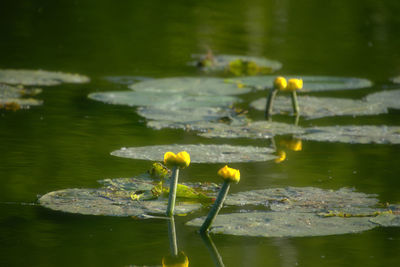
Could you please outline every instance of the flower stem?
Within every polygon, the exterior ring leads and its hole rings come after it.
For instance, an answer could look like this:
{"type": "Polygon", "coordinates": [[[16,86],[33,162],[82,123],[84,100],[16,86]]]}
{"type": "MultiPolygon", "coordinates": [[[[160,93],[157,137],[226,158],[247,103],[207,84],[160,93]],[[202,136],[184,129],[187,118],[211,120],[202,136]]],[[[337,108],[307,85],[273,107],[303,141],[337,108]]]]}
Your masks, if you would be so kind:
{"type": "Polygon", "coordinates": [[[270,119],[272,114],[273,102],[275,98],[278,91],[276,88],[272,88],[269,93],[266,104],[265,117],[265,118],[269,120],[270,119]]]}
{"type": "Polygon", "coordinates": [[[166,214],[168,217],[173,216],[174,212],[176,196],[177,185],[178,183],[179,169],[176,165],[172,168],[172,172],[170,184],[169,197],[167,209],[166,214]]]}
{"type": "Polygon", "coordinates": [[[209,228],[213,222],[218,213],[222,207],[229,190],[230,186],[230,182],[229,180],[225,180],[220,190],[216,200],[210,211],[207,216],[207,217],[204,222],[200,228],[199,232],[202,233],[207,232],[209,228]]]}
{"type": "Polygon", "coordinates": [[[292,91],[291,94],[292,101],[293,111],[295,115],[298,115],[299,113],[299,107],[297,98],[297,94],[296,91],[292,91]]]}

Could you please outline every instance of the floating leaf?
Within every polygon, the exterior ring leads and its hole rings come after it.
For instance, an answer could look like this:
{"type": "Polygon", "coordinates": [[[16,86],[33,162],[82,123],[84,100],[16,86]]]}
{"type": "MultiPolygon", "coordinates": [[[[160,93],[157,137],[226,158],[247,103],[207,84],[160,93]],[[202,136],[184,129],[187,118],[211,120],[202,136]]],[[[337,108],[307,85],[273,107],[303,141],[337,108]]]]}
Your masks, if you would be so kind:
{"type": "MultiPolygon", "coordinates": [[[[372,86],[372,82],[366,79],[354,78],[337,77],[321,76],[311,76],[291,75],[286,78],[301,78],[304,83],[303,89],[298,91],[299,93],[304,92],[330,91],[331,90],[345,90],[365,88],[372,86]]],[[[263,90],[266,88],[271,88],[276,77],[276,76],[269,75],[267,76],[258,76],[237,78],[230,81],[233,83],[242,84],[259,90],[263,90]]]]}
{"type": "Polygon", "coordinates": [[[183,77],[178,78],[169,78],[155,79],[132,84],[129,88],[137,92],[158,93],[156,94],[163,93],[168,94],[172,93],[192,95],[212,96],[227,95],[234,95],[243,94],[248,92],[252,89],[247,88],[243,88],[234,83],[227,83],[224,79],[218,78],[203,78],[183,77]]]}
{"type": "Polygon", "coordinates": [[[239,100],[232,96],[224,96],[196,95],[198,96],[166,92],[159,93],[149,92],[119,91],[116,92],[112,92],[92,93],[87,96],[91,99],[103,102],[109,104],[114,104],[132,106],[153,106],[158,108],[162,107],[166,109],[169,107],[174,108],[178,107],[182,108],[205,107],[228,106],[235,102],[239,102],[239,100]]]}
{"type": "Polygon", "coordinates": [[[400,109],[400,100],[399,102],[400,96],[400,90],[393,90],[389,91],[383,91],[375,93],[369,95],[365,98],[369,105],[380,105],[385,108],[387,108],[400,109]]]}
{"type": "Polygon", "coordinates": [[[207,72],[211,72],[226,71],[231,73],[237,76],[245,75],[268,74],[280,69],[283,66],[280,62],[264,58],[258,57],[245,56],[235,55],[219,55],[213,56],[207,55],[192,55],[196,60],[193,65],[199,66],[203,71],[207,72]]]}
{"type": "Polygon", "coordinates": [[[396,76],[398,77],[395,77],[391,80],[395,83],[400,83],[400,76],[396,76]]]}
{"type": "MultiPolygon", "coordinates": [[[[242,192],[228,196],[225,205],[240,206],[243,212],[218,215],[211,229],[211,233],[217,233],[246,236],[285,237],[308,236],[318,236],[355,233],[371,229],[379,225],[386,226],[397,226],[399,215],[394,215],[395,217],[386,218],[385,215],[393,215],[392,209],[386,209],[378,208],[379,204],[376,195],[365,194],[346,188],[334,191],[310,187],[303,188],[289,187],[242,192]]],[[[186,223],[191,226],[200,226],[205,218],[198,218],[186,223]]]]}
{"type": "MultiPolygon", "coordinates": [[[[215,220],[210,232],[218,234],[225,234],[241,236],[274,237],[293,237],[316,236],[320,236],[344,234],[355,233],[365,231],[374,228],[376,225],[364,218],[357,217],[351,218],[344,218],[336,217],[324,218],[312,213],[286,212],[248,212],[244,213],[220,214],[215,220]]],[[[205,218],[198,218],[186,223],[190,226],[200,226],[203,222],[205,218]]]]}
{"type": "Polygon", "coordinates": [[[199,135],[204,137],[213,138],[217,137],[218,138],[263,138],[267,139],[272,137],[276,135],[291,134],[299,134],[304,133],[304,129],[298,126],[288,124],[284,123],[264,121],[257,121],[255,122],[251,122],[245,125],[236,125],[216,124],[210,125],[210,127],[200,132],[199,135]]]}
{"type": "MultiPolygon", "coordinates": [[[[300,116],[307,117],[305,118],[313,119],[331,116],[349,116],[372,115],[386,113],[387,109],[379,103],[370,103],[362,100],[358,100],[335,98],[322,98],[307,96],[298,96],[298,101],[300,109],[300,116]]],[[[282,113],[289,114],[293,112],[292,101],[290,97],[279,96],[275,98],[273,106],[273,114],[282,113]]],[[[251,107],[252,107],[258,110],[265,111],[266,102],[266,98],[261,98],[251,103],[251,107]]]]}
{"type": "Polygon", "coordinates": [[[21,87],[17,87],[4,84],[0,84],[0,109],[12,110],[25,109],[31,107],[29,106],[34,106],[41,105],[43,101],[30,98],[23,98],[26,96],[36,95],[42,91],[39,89],[28,89],[21,87]]]}
{"type": "Polygon", "coordinates": [[[63,83],[85,83],[91,80],[86,76],[75,74],[58,72],[54,72],[41,70],[22,70],[6,69],[2,69],[0,72],[0,82],[11,84],[36,85],[43,85],[47,86],[56,85],[63,83]]]}
{"type": "Polygon", "coordinates": [[[139,82],[144,81],[151,80],[152,78],[145,77],[139,76],[106,76],[105,79],[110,82],[125,85],[130,85],[130,84],[139,82]]]}
{"type": "Polygon", "coordinates": [[[350,143],[367,144],[371,143],[382,144],[400,144],[400,127],[392,126],[354,126],[334,126],[318,127],[306,128],[305,134],[301,135],[301,138],[305,140],[320,141],[337,142],[350,143]]]}
{"type": "MultiPolygon", "coordinates": [[[[131,178],[108,179],[99,181],[104,186],[97,189],[68,189],[51,192],[43,196],[39,199],[39,203],[44,207],[59,211],[89,215],[126,216],[133,216],[146,218],[146,215],[155,214],[164,214],[167,207],[167,198],[159,197],[159,198],[152,196],[151,190],[157,183],[143,175],[141,177],[131,178]],[[137,197],[133,201],[133,196],[137,197]]],[[[200,208],[201,204],[197,201],[182,198],[178,198],[175,210],[175,214],[186,214],[200,208]]],[[[204,187],[200,184],[193,185],[187,184],[206,193],[211,186],[207,185],[204,187]]]]}
{"type": "Polygon", "coordinates": [[[137,147],[125,148],[112,152],[111,155],[120,157],[156,161],[162,161],[164,153],[168,151],[171,151],[176,153],[180,151],[187,151],[190,155],[192,163],[218,163],[241,162],[255,162],[272,160],[276,157],[273,149],[266,147],[240,146],[222,145],[205,145],[199,144],[197,145],[167,145],[153,146],[137,147]]]}
{"type": "Polygon", "coordinates": [[[197,122],[209,121],[210,122],[217,122],[221,120],[225,120],[231,123],[234,121],[238,123],[244,123],[247,121],[244,116],[237,116],[236,112],[232,109],[228,108],[216,107],[188,107],[184,108],[178,107],[165,108],[155,107],[140,107],[137,111],[138,114],[143,117],[150,120],[165,121],[185,124],[185,125],[197,122]]]}

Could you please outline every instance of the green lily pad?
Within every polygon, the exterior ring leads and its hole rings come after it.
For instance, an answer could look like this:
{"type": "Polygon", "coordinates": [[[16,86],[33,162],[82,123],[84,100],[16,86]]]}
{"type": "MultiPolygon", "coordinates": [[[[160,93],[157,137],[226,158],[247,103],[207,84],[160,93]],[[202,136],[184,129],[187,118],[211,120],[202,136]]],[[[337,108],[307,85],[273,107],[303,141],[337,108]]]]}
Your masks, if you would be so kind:
{"type": "Polygon", "coordinates": [[[129,84],[145,81],[153,79],[151,78],[139,76],[106,76],[105,79],[110,82],[118,84],[127,85],[131,85],[129,84]]]}
{"type": "Polygon", "coordinates": [[[40,70],[22,70],[6,69],[2,69],[0,72],[0,82],[10,84],[36,85],[41,85],[48,86],[57,85],[63,83],[86,83],[91,80],[86,76],[76,74],[57,72],[48,71],[40,70]]]}
{"type": "Polygon", "coordinates": [[[382,144],[400,144],[400,127],[392,126],[351,126],[334,126],[318,127],[306,128],[306,132],[302,135],[301,134],[301,139],[307,140],[318,141],[337,142],[350,143],[367,144],[371,143],[382,144]]]}
{"type": "MultiPolygon", "coordinates": [[[[224,119],[232,123],[234,122],[239,124],[240,123],[244,124],[248,120],[243,116],[237,116],[236,112],[232,109],[228,108],[216,107],[188,107],[184,108],[178,107],[167,108],[153,107],[141,107],[136,111],[140,116],[144,117],[149,120],[153,120],[165,122],[165,121],[182,124],[186,125],[198,122],[217,122],[224,119]]],[[[175,128],[173,127],[167,127],[170,128],[175,128]]]]}
{"type": "MultiPolygon", "coordinates": [[[[323,98],[307,96],[298,96],[298,101],[300,109],[300,116],[310,119],[313,119],[332,116],[350,116],[373,115],[384,113],[387,113],[387,109],[384,106],[377,102],[367,102],[362,100],[358,100],[335,98],[323,98]]],[[[279,96],[275,98],[273,106],[273,114],[290,114],[293,112],[292,101],[290,97],[279,96]]],[[[266,102],[266,98],[261,98],[251,103],[251,107],[252,107],[258,110],[265,111],[266,102]]]]}
{"type": "Polygon", "coordinates": [[[216,124],[210,125],[210,127],[205,130],[201,131],[198,135],[205,137],[212,138],[250,138],[257,139],[259,138],[268,139],[276,135],[291,134],[299,134],[304,133],[304,129],[298,126],[293,125],[284,123],[265,121],[257,121],[255,122],[251,122],[245,125],[236,125],[216,124]]]}
{"type": "MultiPolygon", "coordinates": [[[[379,225],[384,226],[398,226],[399,215],[396,208],[380,208],[375,195],[361,193],[347,188],[336,190],[327,190],[310,187],[303,188],[290,187],[286,188],[277,188],[236,193],[227,197],[225,206],[239,206],[243,212],[218,215],[211,229],[211,233],[217,233],[246,236],[283,237],[319,236],[355,233],[371,229],[379,225]]],[[[199,226],[204,222],[204,217],[189,221],[186,225],[199,226]]]]}
{"type": "Polygon", "coordinates": [[[210,96],[233,95],[237,95],[246,93],[250,91],[250,88],[244,88],[234,83],[227,83],[224,79],[218,78],[205,78],[183,77],[178,78],[169,78],[155,79],[132,84],[129,88],[137,92],[157,93],[157,94],[161,93],[170,94],[170,93],[183,94],[194,96],[210,96]]]}
{"type": "MultiPolygon", "coordinates": [[[[247,212],[243,213],[224,214],[217,216],[210,231],[211,233],[244,236],[271,237],[293,237],[320,236],[344,234],[356,233],[368,230],[377,226],[365,218],[342,218],[338,217],[324,218],[312,213],[286,212],[247,212]]],[[[186,223],[190,226],[201,226],[205,218],[198,218],[186,223]]]]}
{"type": "MultiPolygon", "coordinates": [[[[158,183],[150,179],[145,174],[139,177],[133,178],[107,179],[99,181],[104,186],[96,189],[67,189],[51,192],[46,194],[39,199],[40,205],[50,209],[59,211],[89,215],[124,216],[134,216],[140,218],[146,218],[153,214],[165,214],[167,206],[168,199],[163,197],[154,197],[151,192],[152,188],[158,183]],[[135,200],[132,199],[135,195],[135,200]]],[[[200,208],[202,204],[197,201],[178,197],[175,208],[175,214],[184,215],[200,208]]],[[[190,185],[204,193],[211,188],[209,184],[204,187],[200,184],[190,185]]]]}
{"type": "MultiPolygon", "coordinates": [[[[285,76],[288,78],[299,78],[303,79],[304,84],[303,89],[298,91],[299,93],[306,92],[311,92],[341,90],[347,90],[365,88],[372,86],[372,82],[366,79],[356,78],[335,77],[323,76],[308,76],[294,75],[292,76],[285,76]]],[[[259,90],[263,90],[267,88],[272,88],[274,80],[277,76],[267,75],[269,76],[259,76],[245,77],[233,79],[229,80],[233,83],[242,84],[246,86],[254,88],[259,90]]]]}
{"type": "Polygon", "coordinates": [[[12,86],[4,84],[0,84],[0,109],[12,110],[25,109],[30,108],[28,107],[33,106],[42,105],[43,101],[30,98],[25,98],[26,96],[30,96],[35,95],[40,93],[42,91],[39,89],[29,89],[21,87],[12,86]]]}
{"type": "Polygon", "coordinates": [[[118,92],[112,92],[92,93],[87,96],[91,99],[109,104],[125,105],[130,106],[152,106],[156,107],[173,108],[179,107],[184,108],[203,107],[228,106],[235,102],[239,102],[239,100],[232,96],[227,96],[219,95],[221,96],[199,95],[195,96],[175,93],[163,92],[156,93],[152,92],[116,91],[118,92]]]}
{"type": "Polygon", "coordinates": [[[400,109],[400,100],[399,102],[400,96],[400,90],[392,90],[390,91],[383,91],[375,93],[369,95],[365,98],[367,102],[371,105],[380,105],[385,108],[387,108],[400,109]]]}
{"type": "Polygon", "coordinates": [[[277,157],[272,153],[276,152],[272,149],[267,147],[242,146],[220,145],[204,145],[200,144],[196,145],[176,145],[167,145],[153,146],[137,147],[125,148],[112,152],[111,155],[127,158],[156,161],[162,161],[164,155],[167,151],[171,151],[175,153],[182,151],[187,151],[190,155],[192,163],[219,163],[242,162],[256,162],[272,160],[277,157]]]}
{"type": "Polygon", "coordinates": [[[274,72],[282,68],[282,64],[280,62],[264,58],[258,57],[247,56],[233,55],[219,55],[211,56],[212,58],[211,60],[210,55],[192,55],[197,60],[192,64],[198,66],[202,70],[206,72],[217,72],[224,71],[229,72],[237,76],[243,75],[247,75],[266,74],[274,72]]]}

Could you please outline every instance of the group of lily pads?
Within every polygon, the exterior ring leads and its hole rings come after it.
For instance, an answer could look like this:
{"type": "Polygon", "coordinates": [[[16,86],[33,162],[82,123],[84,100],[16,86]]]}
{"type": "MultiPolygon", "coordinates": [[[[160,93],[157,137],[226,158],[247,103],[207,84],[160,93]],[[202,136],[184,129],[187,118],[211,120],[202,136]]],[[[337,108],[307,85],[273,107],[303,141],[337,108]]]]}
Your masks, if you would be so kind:
{"type": "MultiPolygon", "coordinates": [[[[319,141],[354,143],[400,144],[400,127],[380,125],[341,125],[304,127],[294,124],[273,121],[269,119],[252,121],[245,112],[236,106],[243,101],[240,95],[265,93],[265,97],[250,103],[249,108],[265,111],[268,95],[274,88],[275,75],[270,74],[281,67],[280,62],[241,56],[216,56],[209,54],[195,57],[197,61],[191,64],[207,74],[220,74],[225,77],[177,77],[146,79],[131,83],[125,91],[94,92],[88,95],[90,99],[110,104],[134,107],[138,114],[146,119],[147,126],[157,130],[165,128],[182,129],[209,138],[273,138],[279,135],[291,135],[293,139],[285,144],[296,151],[301,150],[301,139],[319,141]]],[[[274,160],[278,162],[284,158],[274,147],[190,144],[186,145],[169,145],[123,148],[110,153],[115,156],[151,161],[152,165],[148,173],[129,178],[107,179],[99,181],[103,187],[92,189],[64,189],[43,195],[39,200],[40,205],[59,211],[93,215],[132,216],[145,219],[171,216],[171,195],[176,191],[176,202],[172,214],[186,215],[200,209],[207,209],[219,198],[217,193],[223,186],[208,182],[176,184],[176,190],[172,185],[177,172],[161,164],[167,151],[175,152],[186,151],[190,156],[192,163],[224,163],[249,162],[274,160]]],[[[209,228],[209,232],[246,236],[268,236],[280,237],[328,235],[360,232],[379,226],[400,226],[400,207],[396,205],[382,205],[374,195],[360,193],[350,189],[330,190],[309,187],[303,188],[289,187],[285,188],[261,189],[227,195],[221,214],[212,219],[214,224],[209,228]]],[[[358,116],[388,113],[390,109],[400,109],[400,102],[396,101],[400,95],[400,89],[385,90],[373,93],[359,100],[316,97],[318,92],[372,88],[373,83],[367,79],[339,77],[290,75],[286,77],[300,79],[303,85],[297,98],[299,109],[292,112],[291,97],[285,92],[279,92],[269,115],[279,114],[288,116],[297,115],[306,120],[332,116],[358,116]],[[316,93],[310,97],[306,93],[316,93]]],[[[202,227],[207,218],[202,217],[188,221],[186,225],[202,227]]],[[[108,80],[118,81],[118,76],[108,80]]]]}
{"type": "Polygon", "coordinates": [[[88,77],[83,75],[50,71],[38,70],[27,70],[5,69],[0,69],[0,109],[16,111],[20,109],[27,109],[33,106],[37,106],[43,104],[44,101],[33,98],[35,96],[41,93],[42,89],[35,86],[55,86],[64,83],[86,83],[90,81],[88,77]]]}

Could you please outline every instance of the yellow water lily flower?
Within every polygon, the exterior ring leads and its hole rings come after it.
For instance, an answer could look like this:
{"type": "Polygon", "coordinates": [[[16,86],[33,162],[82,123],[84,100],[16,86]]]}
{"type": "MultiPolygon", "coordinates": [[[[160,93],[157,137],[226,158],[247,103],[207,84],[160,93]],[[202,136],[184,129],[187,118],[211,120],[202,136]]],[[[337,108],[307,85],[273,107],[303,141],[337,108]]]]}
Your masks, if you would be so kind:
{"type": "Polygon", "coordinates": [[[281,76],[279,76],[275,78],[274,83],[274,88],[278,89],[279,90],[285,90],[287,86],[287,82],[285,78],[281,76]]]}
{"type": "Polygon", "coordinates": [[[303,80],[301,79],[289,79],[287,86],[287,91],[295,91],[299,90],[303,88],[303,80]]]}
{"type": "Polygon", "coordinates": [[[230,168],[226,165],[218,171],[218,175],[222,177],[224,180],[228,180],[231,182],[238,183],[240,180],[240,171],[236,169],[230,168]]]}
{"type": "Polygon", "coordinates": [[[293,151],[301,151],[302,149],[302,140],[300,139],[295,138],[295,139],[286,140],[282,140],[280,143],[289,149],[293,151]]]}
{"type": "Polygon", "coordinates": [[[164,155],[164,164],[170,166],[176,166],[182,168],[188,167],[190,163],[190,155],[186,151],[182,151],[177,154],[176,154],[172,152],[166,152],[164,155]]]}

